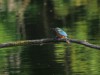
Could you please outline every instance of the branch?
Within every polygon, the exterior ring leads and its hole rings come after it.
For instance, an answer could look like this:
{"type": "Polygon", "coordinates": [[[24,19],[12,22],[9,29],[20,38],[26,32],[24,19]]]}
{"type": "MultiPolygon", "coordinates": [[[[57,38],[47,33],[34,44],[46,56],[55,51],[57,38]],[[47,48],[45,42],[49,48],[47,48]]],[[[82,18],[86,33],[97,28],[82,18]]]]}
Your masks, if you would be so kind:
{"type": "MultiPolygon", "coordinates": [[[[4,43],[0,44],[0,48],[3,48],[15,46],[29,45],[41,45],[46,44],[50,43],[48,44],[52,43],[65,42],[67,41],[64,39],[58,39],[50,38],[46,38],[48,39],[44,39],[32,40],[26,40],[13,42],[4,43]]],[[[79,44],[92,48],[100,50],[100,46],[94,45],[85,41],[81,41],[76,39],[68,39],[71,43],[75,43],[79,44]]]]}

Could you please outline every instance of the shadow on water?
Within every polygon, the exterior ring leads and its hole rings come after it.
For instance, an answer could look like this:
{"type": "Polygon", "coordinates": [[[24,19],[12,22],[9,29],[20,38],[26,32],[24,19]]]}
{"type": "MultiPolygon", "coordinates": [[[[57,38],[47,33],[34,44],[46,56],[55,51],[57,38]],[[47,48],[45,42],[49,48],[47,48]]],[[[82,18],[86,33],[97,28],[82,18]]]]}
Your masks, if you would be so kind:
{"type": "MultiPolygon", "coordinates": [[[[24,73],[23,71],[25,71],[25,74],[28,73],[26,74],[34,75],[32,74],[37,75],[41,75],[39,74],[45,75],[43,74],[47,75],[45,74],[49,75],[53,75],[54,74],[55,75],[56,71],[59,72],[59,70],[62,70],[58,68],[61,68],[57,66],[59,66],[59,64],[57,64],[54,60],[54,56],[55,58],[54,53],[54,49],[53,45],[40,45],[38,46],[33,46],[25,47],[23,52],[21,53],[22,61],[22,65],[21,65],[23,69],[22,68],[22,73],[24,73]]],[[[31,33],[30,31],[29,33],[30,27],[28,31],[28,26],[27,28],[28,32],[27,35],[28,37],[26,38],[39,38],[41,37],[36,37],[37,35],[42,36],[43,36],[42,30],[37,28],[33,26],[33,28],[31,25],[32,28],[31,33]],[[28,34],[28,33],[31,34],[31,36],[29,35],[28,34]],[[34,32],[35,30],[36,28],[36,32],[34,32]],[[41,35],[40,33],[41,31],[41,35]]],[[[29,24],[27,25],[29,26],[29,24]]],[[[58,74],[60,73],[56,73],[58,74]]],[[[25,75],[23,74],[21,74],[23,75],[25,75]]]]}
{"type": "MultiPolygon", "coordinates": [[[[55,60],[54,50],[54,46],[52,44],[50,45],[44,45],[40,44],[39,46],[30,46],[22,48],[24,49],[21,54],[22,61],[21,66],[22,68],[21,75],[27,74],[30,75],[57,75],[61,74],[61,70],[63,70],[61,66],[53,60],[55,60]]],[[[39,18],[43,16],[39,15],[38,14],[38,13],[32,14],[34,12],[31,12],[27,11],[25,15],[26,18],[25,19],[26,31],[27,39],[33,39],[46,38],[46,36],[44,32],[45,32],[44,29],[45,31],[42,21],[43,21],[42,18],[39,18]]]]}

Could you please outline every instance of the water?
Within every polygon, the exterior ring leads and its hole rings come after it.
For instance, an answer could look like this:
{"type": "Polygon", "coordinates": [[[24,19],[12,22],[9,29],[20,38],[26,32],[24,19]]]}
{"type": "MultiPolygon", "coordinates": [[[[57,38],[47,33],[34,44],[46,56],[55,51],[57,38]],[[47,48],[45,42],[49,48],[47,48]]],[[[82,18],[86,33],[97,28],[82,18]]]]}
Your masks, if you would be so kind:
{"type": "MultiPolygon", "coordinates": [[[[19,13],[16,18],[16,11],[10,12],[9,13],[7,9],[3,10],[3,12],[0,12],[0,41],[1,43],[6,42],[15,41],[25,39],[33,39],[50,38],[54,38],[52,31],[50,28],[59,27],[66,31],[67,32],[69,36],[68,37],[73,39],[84,40],[85,40],[90,43],[100,45],[100,18],[98,12],[99,14],[99,9],[98,5],[96,1],[92,1],[89,3],[87,5],[86,1],[83,1],[83,5],[81,2],[67,1],[63,2],[62,0],[55,2],[57,1],[53,1],[47,0],[49,1],[44,0],[44,1],[32,1],[26,9],[23,16],[22,17],[19,13]],[[91,6],[91,2],[92,2],[92,5],[91,6]]],[[[35,45],[30,46],[16,47],[12,47],[8,48],[0,49],[0,75],[100,75],[100,70],[99,72],[100,66],[100,60],[99,54],[100,56],[100,51],[96,49],[90,48],[79,44],[73,43],[72,42],[70,46],[65,43],[52,43],[52,44],[33,46],[35,45]]]]}

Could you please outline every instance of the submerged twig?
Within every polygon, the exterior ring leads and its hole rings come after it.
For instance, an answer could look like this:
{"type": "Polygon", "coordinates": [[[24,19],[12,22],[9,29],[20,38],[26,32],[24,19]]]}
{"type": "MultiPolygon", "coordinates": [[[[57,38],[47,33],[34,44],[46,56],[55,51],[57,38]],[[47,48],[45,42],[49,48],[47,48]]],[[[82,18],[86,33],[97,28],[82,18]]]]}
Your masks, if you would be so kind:
{"type": "MultiPolygon", "coordinates": [[[[0,44],[0,48],[3,48],[15,46],[29,45],[37,45],[46,44],[50,43],[48,44],[53,43],[62,42],[66,42],[66,40],[64,39],[59,39],[49,38],[45,38],[47,39],[43,39],[31,40],[26,40],[13,42],[3,43],[0,44]]],[[[82,41],[75,39],[68,39],[70,42],[79,44],[92,48],[100,50],[100,46],[95,45],[87,42],[86,41],[82,41]]]]}

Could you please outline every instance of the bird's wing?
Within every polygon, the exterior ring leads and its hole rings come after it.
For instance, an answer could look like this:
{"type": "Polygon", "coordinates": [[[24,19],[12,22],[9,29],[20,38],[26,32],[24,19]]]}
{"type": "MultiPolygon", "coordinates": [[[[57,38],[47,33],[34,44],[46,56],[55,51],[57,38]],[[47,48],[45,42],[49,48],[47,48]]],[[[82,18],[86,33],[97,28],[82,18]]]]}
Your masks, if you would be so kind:
{"type": "Polygon", "coordinates": [[[66,36],[67,38],[67,33],[63,31],[59,31],[58,33],[63,36],[66,36]]]}

